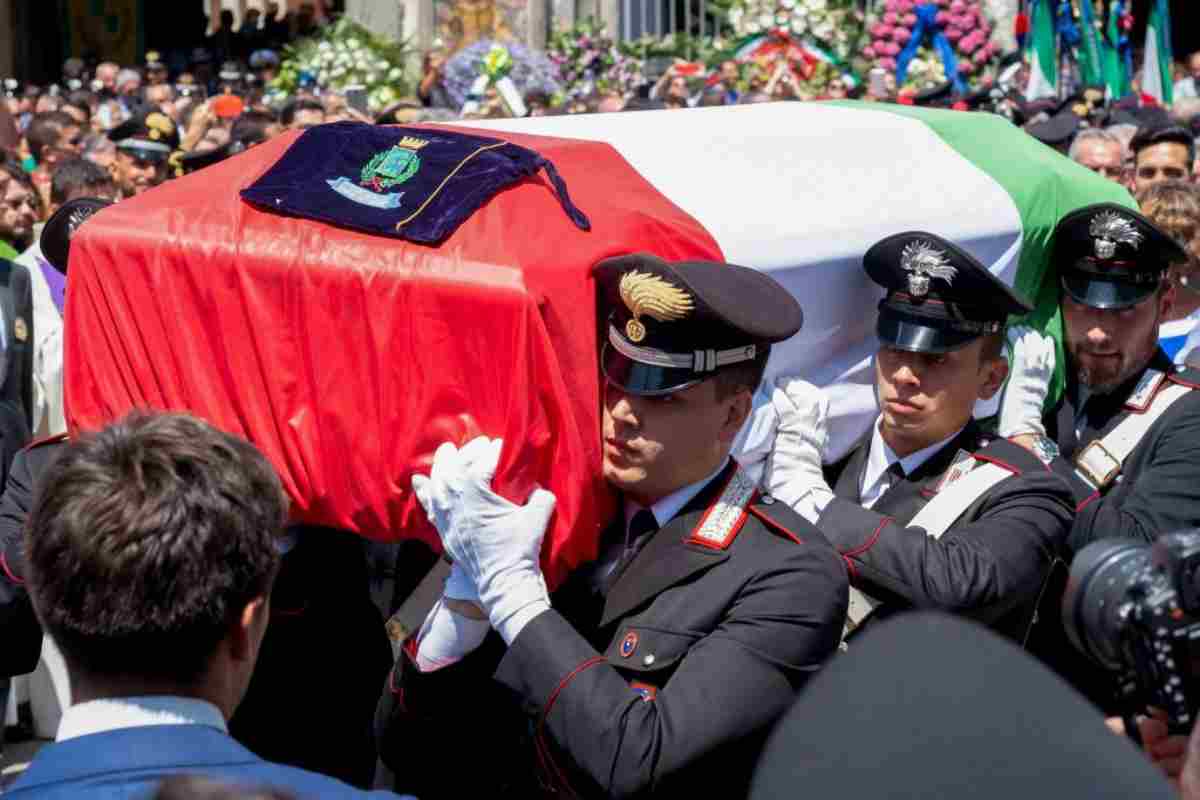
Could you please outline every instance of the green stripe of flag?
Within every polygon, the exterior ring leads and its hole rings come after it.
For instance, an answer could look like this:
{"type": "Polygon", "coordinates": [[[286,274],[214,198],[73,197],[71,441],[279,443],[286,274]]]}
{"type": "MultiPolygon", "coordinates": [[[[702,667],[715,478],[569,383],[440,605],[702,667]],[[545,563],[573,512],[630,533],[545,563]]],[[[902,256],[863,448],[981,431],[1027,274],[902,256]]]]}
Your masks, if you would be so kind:
{"type": "Polygon", "coordinates": [[[938,110],[880,103],[870,104],[854,103],[854,107],[898,114],[927,124],[942,141],[1001,186],[1014,202],[1022,224],[1022,239],[1015,287],[1037,306],[1026,322],[1059,341],[1056,373],[1048,403],[1056,402],[1064,386],[1062,331],[1057,274],[1050,259],[1051,236],[1058,221],[1069,212],[1092,203],[1114,202],[1136,210],[1136,204],[1124,188],[1081,166],[1016,129],[1010,122],[996,115],[938,110]]]}

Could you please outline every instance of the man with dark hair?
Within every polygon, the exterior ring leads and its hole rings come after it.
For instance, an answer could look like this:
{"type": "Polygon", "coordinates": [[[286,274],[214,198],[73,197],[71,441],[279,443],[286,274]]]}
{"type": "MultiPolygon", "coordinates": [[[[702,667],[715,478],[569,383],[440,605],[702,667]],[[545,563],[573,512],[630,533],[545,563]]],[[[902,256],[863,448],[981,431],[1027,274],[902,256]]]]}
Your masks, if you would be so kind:
{"type": "Polygon", "coordinates": [[[78,155],[81,138],[81,127],[71,116],[60,111],[35,113],[25,133],[26,149],[35,160],[36,166],[31,176],[40,193],[43,205],[48,204],[50,199],[49,187],[54,169],[64,160],[78,155]]]}
{"type": "Polygon", "coordinates": [[[13,259],[32,241],[33,229],[42,208],[30,177],[16,160],[0,156],[0,258],[13,259]]]}
{"type": "Polygon", "coordinates": [[[597,279],[610,310],[602,359],[603,479],[622,496],[623,511],[600,539],[598,560],[574,571],[550,599],[538,564],[542,541],[556,498],[539,488],[522,508],[493,493],[490,486],[503,443],[479,437],[460,450],[448,442],[436,452],[431,477],[414,476],[413,488],[454,561],[442,596],[396,666],[379,711],[380,754],[389,764],[421,762],[422,770],[396,770],[423,799],[476,796],[486,788],[522,798],[558,792],[568,796],[744,797],[750,770],[769,726],[837,646],[847,603],[845,567],[817,530],[758,489],[729,455],[747,413],[771,345],[797,333],[803,316],[795,299],[767,275],[744,267],[706,262],[671,263],[642,253],[609,259],[597,267],[597,279]],[[471,750],[468,763],[444,743],[461,739],[469,723],[472,738],[489,746],[471,750]]]}
{"type": "Polygon", "coordinates": [[[1195,158],[1195,138],[1188,128],[1175,124],[1140,129],[1131,142],[1130,147],[1134,160],[1134,170],[1131,189],[1136,195],[1156,183],[1169,180],[1191,180],[1195,158]]]}
{"type": "Polygon", "coordinates": [[[768,488],[820,529],[850,564],[852,586],[847,633],[856,634],[865,623],[911,607],[937,608],[975,618],[1022,643],[1032,626],[1039,597],[1070,529],[1073,507],[1070,488],[1038,458],[1017,444],[986,434],[972,417],[977,402],[990,400],[1004,384],[1009,368],[1002,351],[1006,318],[1030,312],[1031,306],[963,248],[932,233],[916,231],[891,236],[870,247],[862,261],[869,276],[888,291],[879,307],[875,372],[879,417],[866,436],[849,454],[825,469],[821,458],[826,438],[827,401],[817,388],[801,380],[789,381],[771,397],[780,423],[765,481],[768,488]]]}
{"type": "Polygon", "coordinates": [[[116,188],[110,174],[98,165],[84,158],[75,158],[61,163],[53,174],[51,182],[51,213],[67,201],[81,197],[96,197],[111,200],[117,200],[116,188]]]}
{"type": "Polygon", "coordinates": [[[301,98],[285,105],[280,113],[280,122],[286,130],[305,130],[325,122],[325,108],[319,101],[313,99],[301,98]]]}
{"type": "Polygon", "coordinates": [[[8,791],[11,797],[109,797],[115,791],[130,795],[149,792],[162,778],[183,772],[249,784],[269,784],[318,797],[360,797],[366,794],[330,778],[261,760],[227,736],[226,725],[248,687],[266,627],[272,589],[279,563],[277,544],[287,518],[287,501],[273,468],[253,446],[185,414],[136,415],[63,446],[46,467],[25,533],[25,574],[39,619],[62,650],[70,678],[73,705],[65,712],[54,744],[44,747],[8,791]]]}
{"type": "Polygon", "coordinates": [[[244,112],[234,121],[231,131],[230,139],[231,143],[239,143],[245,148],[265,142],[281,133],[280,121],[274,113],[252,109],[244,112]]]}

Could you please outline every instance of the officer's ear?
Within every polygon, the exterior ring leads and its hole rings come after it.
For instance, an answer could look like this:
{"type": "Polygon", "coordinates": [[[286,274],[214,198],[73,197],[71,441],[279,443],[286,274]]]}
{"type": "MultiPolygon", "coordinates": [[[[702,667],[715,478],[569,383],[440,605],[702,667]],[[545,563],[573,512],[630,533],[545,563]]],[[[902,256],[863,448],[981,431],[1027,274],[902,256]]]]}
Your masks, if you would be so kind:
{"type": "Polygon", "coordinates": [[[980,370],[982,381],[979,391],[979,399],[985,401],[990,400],[1003,386],[1010,370],[1010,366],[1004,352],[1004,332],[984,336],[980,343],[980,370]]]}
{"type": "Polygon", "coordinates": [[[727,396],[728,404],[726,415],[719,432],[719,440],[724,444],[732,445],[753,408],[753,389],[743,386],[738,386],[735,391],[727,396]]]}

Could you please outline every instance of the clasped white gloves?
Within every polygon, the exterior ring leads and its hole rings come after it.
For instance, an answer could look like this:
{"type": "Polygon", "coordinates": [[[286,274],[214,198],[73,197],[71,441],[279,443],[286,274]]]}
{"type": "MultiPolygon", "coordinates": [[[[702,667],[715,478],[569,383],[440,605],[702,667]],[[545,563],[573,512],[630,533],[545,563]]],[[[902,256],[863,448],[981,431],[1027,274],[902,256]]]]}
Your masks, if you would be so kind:
{"type": "Polygon", "coordinates": [[[1045,438],[1046,432],[1042,420],[1043,412],[1055,366],[1055,342],[1051,337],[1043,335],[1027,326],[1017,326],[1010,329],[1007,335],[1009,373],[1001,401],[997,430],[1000,436],[1008,438],[1029,434],[1045,438]]]}
{"type": "MultiPolygon", "coordinates": [[[[530,620],[550,607],[548,594],[539,564],[539,551],[557,500],[551,492],[537,488],[522,507],[495,494],[491,488],[503,441],[478,437],[459,450],[447,442],[436,451],[430,477],[413,476],[413,489],[440,536],[444,549],[478,593],[478,599],[494,628],[510,644],[530,620]]],[[[468,592],[460,579],[452,590],[464,595],[468,592]]]]}
{"type": "Polygon", "coordinates": [[[827,426],[829,403],[823,392],[803,379],[779,379],[772,395],[772,402],[779,419],[775,441],[764,483],[769,492],[786,503],[811,522],[815,522],[833,496],[823,474],[822,455],[828,439],[827,426]]]}

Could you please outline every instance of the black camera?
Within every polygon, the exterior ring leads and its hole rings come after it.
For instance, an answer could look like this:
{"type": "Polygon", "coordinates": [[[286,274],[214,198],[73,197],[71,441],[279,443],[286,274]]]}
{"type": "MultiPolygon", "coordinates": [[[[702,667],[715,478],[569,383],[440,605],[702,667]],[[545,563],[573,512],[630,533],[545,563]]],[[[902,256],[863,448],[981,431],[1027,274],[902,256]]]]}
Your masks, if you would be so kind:
{"type": "Polygon", "coordinates": [[[1191,730],[1200,701],[1200,579],[1200,529],[1162,536],[1151,545],[1120,540],[1103,540],[1087,545],[1074,559],[1063,601],[1063,623],[1071,643],[1080,651],[1114,675],[1117,698],[1130,715],[1152,706],[1166,711],[1171,732],[1186,733],[1191,730]]]}

